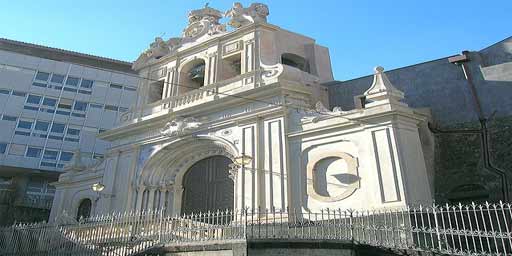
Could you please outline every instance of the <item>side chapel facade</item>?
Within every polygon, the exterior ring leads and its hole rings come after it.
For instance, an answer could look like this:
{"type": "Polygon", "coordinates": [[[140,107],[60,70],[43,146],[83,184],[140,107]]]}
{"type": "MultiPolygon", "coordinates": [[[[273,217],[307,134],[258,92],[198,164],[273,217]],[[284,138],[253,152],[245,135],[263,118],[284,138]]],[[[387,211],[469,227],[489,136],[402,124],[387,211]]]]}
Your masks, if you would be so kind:
{"type": "Polygon", "coordinates": [[[55,184],[57,190],[49,220],[54,220],[65,215],[80,217],[102,213],[162,209],[170,215],[229,209],[256,208],[282,212],[292,208],[306,211],[327,208],[391,208],[432,201],[433,170],[430,158],[433,150],[425,140],[432,140],[426,125],[429,116],[427,112],[413,109],[403,102],[404,94],[392,85],[381,67],[376,67],[373,81],[364,94],[356,98],[359,108],[353,109],[329,108],[327,89],[320,84],[333,80],[328,49],[317,44],[314,39],[285,30],[266,21],[269,11],[267,5],[255,3],[246,8],[238,3],[224,14],[207,6],[189,13],[189,23],[181,37],[165,40],[158,38],[132,65],[142,78],[139,87],[137,104],[121,116],[117,127],[99,135],[101,139],[110,141],[112,145],[104,159],[93,164],[84,164],[78,152],[73,162],[55,184]],[[229,17],[230,31],[219,20],[224,16],[229,17]],[[105,187],[100,193],[90,189],[95,183],[105,187]],[[241,157],[249,161],[242,165],[234,163],[241,157]]]}

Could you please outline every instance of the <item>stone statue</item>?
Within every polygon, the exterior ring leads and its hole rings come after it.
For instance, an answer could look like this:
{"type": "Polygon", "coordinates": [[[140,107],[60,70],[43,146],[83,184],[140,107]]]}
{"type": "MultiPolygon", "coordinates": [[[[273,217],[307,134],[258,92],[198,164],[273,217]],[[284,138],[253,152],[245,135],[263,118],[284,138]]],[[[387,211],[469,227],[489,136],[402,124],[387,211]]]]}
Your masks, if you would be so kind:
{"type": "Polygon", "coordinates": [[[266,22],[266,18],[269,14],[269,10],[267,5],[260,3],[252,3],[249,8],[244,8],[241,3],[235,2],[232,8],[225,13],[225,16],[231,18],[228,24],[234,28],[238,28],[247,24],[258,22],[266,22]]]}
{"type": "Polygon", "coordinates": [[[177,118],[169,122],[165,125],[163,129],[159,130],[162,135],[170,137],[174,136],[178,136],[190,131],[197,129],[203,124],[195,119],[196,118],[191,117],[185,118],[177,117],[177,118]]]}
{"type": "Polygon", "coordinates": [[[156,37],[154,42],[150,44],[150,47],[141,54],[133,64],[132,68],[136,69],[141,65],[149,60],[149,59],[154,58],[159,58],[170,53],[170,49],[168,44],[160,37],[156,37]]]}

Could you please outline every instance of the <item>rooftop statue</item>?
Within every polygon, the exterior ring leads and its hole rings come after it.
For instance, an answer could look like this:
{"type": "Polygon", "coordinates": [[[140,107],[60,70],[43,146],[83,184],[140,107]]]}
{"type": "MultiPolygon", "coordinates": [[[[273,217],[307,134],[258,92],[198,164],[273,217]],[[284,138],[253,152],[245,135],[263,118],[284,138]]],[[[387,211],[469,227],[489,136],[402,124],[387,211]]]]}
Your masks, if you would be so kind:
{"type": "Polygon", "coordinates": [[[228,24],[234,28],[238,28],[247,24],[258,22],[266,22],[266,18],[269,14],[269,10],[267,5],[260,3],[252,3],[248,8],[244,8],[240,2],[234,3],[232,8],[225,13],[225,16],[231,18],[228,24]]]}
{"type": "Polygon", "coordinates": [[[267,5],[259,3],[253,3],[248,8],[244,8],[240,3],[236,2],[231,9],[224,13],[207,5],[200,9],[190,11],[188,15],[188,25],[183,31],[182,37],[170,38],[167,42],[160,37],[156,37],[154,42],[150,44],[150,48],[143,52],[133,64],[132,68],[136,70],[142,67],[144,64],[153,59],[158,59],[163,56],[171,54],[175,52],[182,46],[188,43],[194,42],[205,36],[211,36],[224,33],[226,32],[226,24],[221,24],[220,19],[224,16],[231,18],[228,24],[234,28],[238,28],[244,25],[259,22],[265,22],[269,12],[267,5]]]}

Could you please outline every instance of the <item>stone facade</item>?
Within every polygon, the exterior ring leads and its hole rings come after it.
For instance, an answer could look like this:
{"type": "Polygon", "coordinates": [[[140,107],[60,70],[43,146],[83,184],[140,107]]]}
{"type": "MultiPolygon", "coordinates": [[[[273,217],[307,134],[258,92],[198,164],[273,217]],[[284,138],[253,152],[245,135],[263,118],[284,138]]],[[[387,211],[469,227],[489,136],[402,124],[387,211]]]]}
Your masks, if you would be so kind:
{"type": "MultiPolygon", "coordinates": [[[[393,70],[387,72],[390,81],[399,89],[405,93],[405,102],[414,108],[430,108],[432,116],[431,126],[438,131],[435,136],[435,180],[435,198],[438,203],[457,202],[509,200],[512,194],[508,185],[508,197],[503,192],[504,182],[512,184],[512,172],[510,148],[512,141],[510,130],[512,107],[512,36],[504,40],[479,51],[465,52],[469,60],[465,62],[467,71],[475,88],[476,101],[461,66],[449,62],[448,57],[393,70]],[[477,107],[477,103],[481,109],[481,118],[477,107]],[[483,128],[488,131],[483,135],[483,128]],[[483,125],[479,119],[485,120],[483,125]],[[481,140],[486,137],[486,142],[481,140]]],[[[353,108],[358,104],[354,97],[363,94],[373,76],[367,76],[347,81],[327,83],[331,106],[340,106],[344,108],[353,108]]]]}
{"type": "Polygon", "coordinates": [[[306,211],[328,208],[399,208],[411,204],[432,202],[432,186],[429,155],[431,150],[424,141],[431,136],[425,126],[430,117],[428,113],[410,108],[403,100],[404,94],[392,85],[381,67],[376,68],[364,94],[370,102],[362,109],[329,108],[329,95],[322,83],[333,80],[328,50],[309,38],[267,23],[268,6],[254,3],[246,9],[237,2],[227,14],[231,28],[219,23],[222,12],[209,7],[192,11],[182,37],[165,40],[157,38],[132,66],[141,76],[149,79],[142,80],[136,106],[121,116],[120,126],[99,135],[112,144],[103,162],[93,166],[82,166],[79,160],[56,182],[57,194],[52,210],[51,220],[61,220],[65,213],[75,217],[81,201],[89,199],[93,202],[92,215],[115,211],[140,211],[164,208],[168,214],[183,214],[188,203],[183,199],[192,194],[196,200],[212,203],[207,210],[217,210],[228,202],[231,208],[260,208],[278,212],[293,208],[306,211]],[[198,186],[206,179],[232,186],[198,186]],[[204,174],[192,177],[190,172],[198,166],[206,166],[204,174]],[[91,190],[91,185],[100,183],[105,189],[98,193],[91,190]],[[217,168],[226,157],[232,164],[217,168]]]}

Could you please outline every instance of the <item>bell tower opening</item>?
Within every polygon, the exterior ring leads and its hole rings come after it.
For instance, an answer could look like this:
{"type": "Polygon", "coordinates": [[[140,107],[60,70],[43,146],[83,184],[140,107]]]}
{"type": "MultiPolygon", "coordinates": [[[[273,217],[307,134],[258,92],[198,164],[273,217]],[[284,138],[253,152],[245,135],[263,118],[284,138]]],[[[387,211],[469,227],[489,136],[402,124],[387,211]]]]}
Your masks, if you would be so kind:
{"type": "Polygon", "coordinates": [[[187,214],[230,209],[234,209],[234,182],[229,176],[229,164],[233,163],[228,157],[222,156],[211,156],[197,162],[187,170],[183,179],[183,187],[182,214],[187,214]]]}
{"type": "Polygon", "coordinates": [[[179,83],[178,87],[180,94],[182,94],[192,90],[197,89],[205,85],[205,71],[206,65],[204,59],[197,59],[188,63],[181,69],[179,83]]]}

